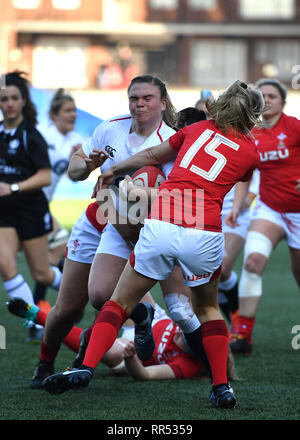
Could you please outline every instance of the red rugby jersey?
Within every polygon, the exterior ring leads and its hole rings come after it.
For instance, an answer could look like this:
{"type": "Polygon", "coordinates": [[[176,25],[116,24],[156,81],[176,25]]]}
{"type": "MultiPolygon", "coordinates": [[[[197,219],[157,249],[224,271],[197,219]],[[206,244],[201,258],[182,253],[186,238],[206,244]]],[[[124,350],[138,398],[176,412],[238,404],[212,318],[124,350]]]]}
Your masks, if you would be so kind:
{"type": "Polygon", "coordinates": [[[260,129],[256,128],[252,131],[255,136],[257,148],[260,156],[260,162],[259,166],[260,172],[260,189],[259,191],[261,200],[273,209],[279,212],[300,212],[300,194],[296,191],[295,187],[300,176],[300,120],[293,117],[282,114],[275,126],[270,129],[260,129]]]}
{"type": "Polygon", "coordinates": [[[143,366],[166,364],[170,366],[175,374],[176,378],[190,378],[199,375],[204,369],[202,362],[194,357],[185,352],[176,345],[173,339],[177,326],[171,319],[164,319],[157,322],[153,327],[153,336],[155,343],[155,350],[152,358],[147,361],[143,362],[143,366]]]}
{"type": "Polygon", "coordinates": [[[222,228],[221,214],[223,199],[232,187],[239,181],[247,181],[251,178],[253,170],[258,166],[259,158],[253,137],[242,135],[235,136],[232,130],[225,135],[216,127],[213,120],[197,122],[179,131],[169,139],[170,146],[178,153],[174,166],[166,181],[159,187],[158,197],[154,200],[151,210],[151,218],[167,221],[182,226],[202,229],[210,231],[221,232],[222,228]]]}

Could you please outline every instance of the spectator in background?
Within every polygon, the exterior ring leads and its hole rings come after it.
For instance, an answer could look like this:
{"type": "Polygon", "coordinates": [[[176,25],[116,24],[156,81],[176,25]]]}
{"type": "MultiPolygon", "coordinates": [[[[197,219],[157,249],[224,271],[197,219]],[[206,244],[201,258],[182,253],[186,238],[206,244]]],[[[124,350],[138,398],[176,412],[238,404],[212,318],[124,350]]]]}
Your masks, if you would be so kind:
{"type": "MultiPolygon", "coordinates": [[[[56,267],[51,267],[49,261],[47,240],[52,228],[52,221],[46,197],[41,188],[51,184],[51,169],[46,142],[35,126],[37,122],[37,113],[30,96],[29,86],[23,72],[15,71],[5,75],[5,88],[0,90],[0,107],[4,119],[0,126],[0,243],[0,271],[5,289],[10,298],[20,297],[30,304],[34,303],[32,292],[28,284],[18,270],[18,252],[21,246],[24,252],[31,274],[34,280],[58,290],[61,278],[61,271],[56,267]]],[[[32,326],[30,332],[36,327],[32,326]]]]}

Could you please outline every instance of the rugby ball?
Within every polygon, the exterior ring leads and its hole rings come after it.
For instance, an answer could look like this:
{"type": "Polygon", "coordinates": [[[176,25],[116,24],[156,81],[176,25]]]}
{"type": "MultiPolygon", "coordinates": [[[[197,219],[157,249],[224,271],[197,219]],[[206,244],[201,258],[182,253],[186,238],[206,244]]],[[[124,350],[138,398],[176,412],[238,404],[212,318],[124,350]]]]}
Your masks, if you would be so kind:
{"type": "Polygon", "coordinates": [[[164,180],[166,180],[164,175],[160,169],[158,167],[154,166],[145,166],[134,173],[132,177],[134,184],[138,186],[148,187],[152,187],[157,188],[162,184],[164,180]]]}

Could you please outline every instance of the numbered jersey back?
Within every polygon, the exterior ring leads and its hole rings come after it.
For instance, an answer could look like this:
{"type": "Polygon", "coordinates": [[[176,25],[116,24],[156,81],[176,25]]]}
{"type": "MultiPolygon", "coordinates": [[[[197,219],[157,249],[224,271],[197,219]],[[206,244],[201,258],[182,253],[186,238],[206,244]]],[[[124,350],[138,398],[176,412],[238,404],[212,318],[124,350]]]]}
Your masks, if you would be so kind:
{"type": "MultiPolygon", "coordinates": [[[[189,210],[195,217],[196,203],[196,195],[202,194],[202,212],[197,214],[203,215],[204,230],[221,231],[221,211],[224,198],[236,182],[249,180],[253,171],[258,165],[258,154],[252,136],[236,135],[231,131],[225,134],[216,127],[214,121],[210,120],[197,123],[186,127],[178,132],[169,139],[170,146],[178,153],[173,169],[165,182],[161,185],[160,190],[166,190],[171,191],[175,189],[180,190],[182,195],[181,206],[178,198],[174,205],[175,216],[170,221],[186,226],[190,226],[186,221],[176,217],[180,210],[189,210]],[[187,189],[193,190],[193,197],[185,197],[183,193],[187,193],[187,189]]],[[[182,211],[179,217],[183,218],[182,211]]]]}

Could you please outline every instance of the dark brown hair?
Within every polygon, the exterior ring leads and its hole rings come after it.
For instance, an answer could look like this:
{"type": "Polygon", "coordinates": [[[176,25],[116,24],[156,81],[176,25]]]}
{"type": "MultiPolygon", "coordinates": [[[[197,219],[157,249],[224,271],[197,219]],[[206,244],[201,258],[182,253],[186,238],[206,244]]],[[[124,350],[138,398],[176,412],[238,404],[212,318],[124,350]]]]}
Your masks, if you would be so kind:
{"type": "Polygon", "coordinates": [[[173,128],[177,125],[177,112],[175,108],[172,103],[167,91],[166,86],[163,81],[159,78],[155,76],[147,74],[148,75],[141,75],[133,78],[128,88],[128,93],[133,85],[137,83],[148,83],[157,86],[160,91],[161,100],[164,99],[166,100],[166,110],[163,111],[163,119],[165,123],[169,126],[173,128]]]}
{"type": "Polygon", "coordinates": [[[23,116],[27,118],[35,125],[37,124],[37,111],[35,105],[31,99],[30,92],[30,84],[28,80],[24,77],[27,73],[17,70],[16,71],[10,72],[5,75],[5,86],[14,86],[18,88],[25,103],[25,104],[22,110],[23,116]]]}

